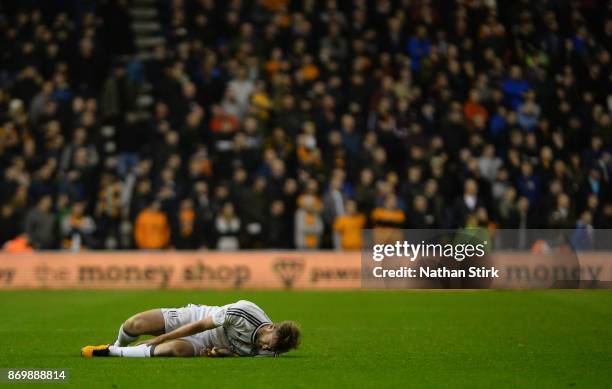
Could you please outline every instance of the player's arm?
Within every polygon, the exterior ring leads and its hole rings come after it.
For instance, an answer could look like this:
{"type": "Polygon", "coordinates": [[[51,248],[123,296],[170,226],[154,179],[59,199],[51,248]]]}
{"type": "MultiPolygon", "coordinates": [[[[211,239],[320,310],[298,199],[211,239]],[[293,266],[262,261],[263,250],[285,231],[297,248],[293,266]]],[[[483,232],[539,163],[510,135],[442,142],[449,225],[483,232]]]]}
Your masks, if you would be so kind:
{"type": "Polygon", "coordinates": [[[195,322],[184,325],[171,332],[161,335],[144,342],[145,344],[154,345],[160,344],[167,341],[180,338],[189,336],[212,329],[218,327],[214,323],[211,317],[207,317],[195,322]]]}

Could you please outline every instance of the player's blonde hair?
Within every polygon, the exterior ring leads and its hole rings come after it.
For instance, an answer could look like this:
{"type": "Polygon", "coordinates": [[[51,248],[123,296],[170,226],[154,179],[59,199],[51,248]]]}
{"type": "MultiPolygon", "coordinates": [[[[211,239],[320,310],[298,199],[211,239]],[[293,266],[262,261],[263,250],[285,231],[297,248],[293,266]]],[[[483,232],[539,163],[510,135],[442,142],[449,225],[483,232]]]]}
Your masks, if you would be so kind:
{"type": "Polygon", "coordinates": [[[301,332],[298,326],[295,322],[291,321],[284,321],[276,324],[276,329],[277,339],[275,349],[276,353],[284,353],[290,350],[295,349],[299,346],[301,339],[301,332]]]}

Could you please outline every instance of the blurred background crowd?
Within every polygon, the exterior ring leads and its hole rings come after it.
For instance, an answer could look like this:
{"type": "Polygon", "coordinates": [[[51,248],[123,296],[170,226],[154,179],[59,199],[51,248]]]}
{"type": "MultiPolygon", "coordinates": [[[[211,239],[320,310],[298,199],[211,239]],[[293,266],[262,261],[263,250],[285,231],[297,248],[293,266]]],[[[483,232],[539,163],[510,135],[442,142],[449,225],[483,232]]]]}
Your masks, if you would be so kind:
{"type": "Polygon", "coordinates": [[[568,228],[585,232],[612,227],[612,61],[612,3],[605,0],[302,0],[106,0],[21,1],[0,2],[0,244],[47,249],[217,248],[230,250],[248,248],[360,248],[362,227],[451,228],[475,225],[499,228],[568,228]]]}

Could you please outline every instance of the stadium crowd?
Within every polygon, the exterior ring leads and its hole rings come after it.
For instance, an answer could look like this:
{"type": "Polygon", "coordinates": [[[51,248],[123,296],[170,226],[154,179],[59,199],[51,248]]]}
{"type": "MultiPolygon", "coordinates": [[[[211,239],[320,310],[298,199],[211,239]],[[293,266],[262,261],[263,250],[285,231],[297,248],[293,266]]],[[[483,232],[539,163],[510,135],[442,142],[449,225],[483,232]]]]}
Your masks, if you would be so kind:
{"type": "Polygon", "coordinates": [[[64,13],[46,2],[22,1],[0,10],[0,242],[30,245],[35,249],[237,248],[360,248],[363,227],[454,228],[472,224],[521,229],[540,228],[612,229],[612,61],[612,10],[610,2],[594,0],[378,0],[326,1],[251,0],[161,0],[157,2],[166,43],[155,46],[146,60],[134,55],[127,0],[93,2],[64,13]],[[140,109],[137,96],[148,88],[154,100],[149,109],[140,109]]]}

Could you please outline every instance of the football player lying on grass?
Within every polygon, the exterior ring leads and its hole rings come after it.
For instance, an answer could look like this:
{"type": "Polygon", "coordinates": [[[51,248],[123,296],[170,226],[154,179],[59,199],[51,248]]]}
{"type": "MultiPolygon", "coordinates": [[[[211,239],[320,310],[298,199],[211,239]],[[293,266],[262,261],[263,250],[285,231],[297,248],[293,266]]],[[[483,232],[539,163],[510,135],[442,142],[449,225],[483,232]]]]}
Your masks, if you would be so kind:
{"type": "Polygon", "coordinates": [[[167,308],[155,309],[136,314],[125,321],[119,330],[117,339],[113,345],[86,346],[81,349],[81,356],[86,357],[104,357],[108,356],[131,357],[189,357],[198,356],[217,357],[240,356],[275,356],[296,348],[299,344],[301,335],[298,326],[292,321],[273,323],[261,308],[249,301],[242,300],[221,307],[190,304],[181,308],[167,308]],[[138,339],[141,335],[151,335],[155,337],[135,346],[127,346],[138,339]]]}

